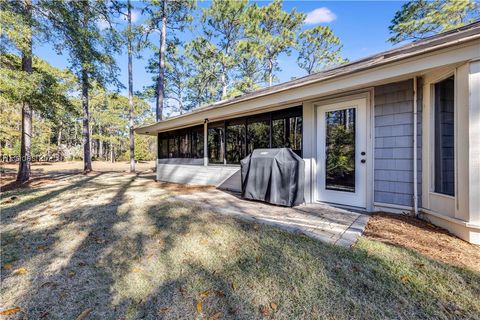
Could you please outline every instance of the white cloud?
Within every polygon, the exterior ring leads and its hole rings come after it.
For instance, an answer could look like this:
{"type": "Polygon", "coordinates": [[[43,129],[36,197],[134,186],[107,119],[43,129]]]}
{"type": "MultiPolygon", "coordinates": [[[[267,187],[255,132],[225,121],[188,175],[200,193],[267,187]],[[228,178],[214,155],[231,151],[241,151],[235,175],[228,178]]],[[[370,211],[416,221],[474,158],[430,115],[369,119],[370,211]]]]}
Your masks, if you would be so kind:
{"type": "Polygon", "coordinates": [[[336,19],[336,15],[329,9],[326,7],[323,7],[315,9],[307,14],[305,21],[306,24],[312,24],[325,23],[329,23],[336,19]]]}
{"type": "Polygon", "coordinates": [[[102,30],[109,28],[110,25],[109,25],[108,21],[107,21],[103,19],[98,19],[96,22],[97,26],[102,30]]]}
{"type": "MultiPolygon", "coordinates": [[[[138,21],[141,16],[141,11],[136,10],[132,10],[131,14],[132,18],[132,23],[134,23],[138,21]]],[[[123,21],[127,21],[127,17],[126,15],[122,15],[121,18],[123,21]]]]}
{"type": "Polygon", "coordinates": [[[133,10],[132,13],[132,23],[134,23],[138,21],[138,20],[141,16],[141,12],[137,10],[133,10]]]}

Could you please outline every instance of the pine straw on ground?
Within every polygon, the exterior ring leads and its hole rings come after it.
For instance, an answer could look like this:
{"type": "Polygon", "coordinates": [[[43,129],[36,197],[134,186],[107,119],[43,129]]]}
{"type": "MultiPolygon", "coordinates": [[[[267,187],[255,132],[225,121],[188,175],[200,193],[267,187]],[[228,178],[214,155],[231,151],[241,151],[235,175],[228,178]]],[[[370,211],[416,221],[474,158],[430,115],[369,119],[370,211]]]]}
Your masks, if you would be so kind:
{"type": "Polygon", "coordinates": [[[80,316],[85,319],[394,319],[478,319],[480,312],[480,273],[433,259],[413,249],[387,244],[363,236],[352,249],[333,246],[296,234],[290,234],[271,227],[239,221],[175,200],[175,194],[197,191],[192,187],[152,182],[153,174],[128,174],[117,172],[95,172],[88,175],[67,176],[54,183],[35,188],[14,189],[1,194],[7,199],[15,198],[10,203],[1,203],[2,217],[0,231],[2,235],[1,266],[0,311],[13,310],[8,319],[75,319],[80,316]]]}
{"type": "Polygon", "coordinates": [[[364,236],[370,239],[390,244],[396,246],[414,250],[433,259],[446,263],[462,267],[466,267],[480,273],[480,246],[471,244],[458,238],[447,231],[423,220],[413,217],[405,215],[397,215],[385,213],[381,213],[372,215],[364,233],[364,236]]]}

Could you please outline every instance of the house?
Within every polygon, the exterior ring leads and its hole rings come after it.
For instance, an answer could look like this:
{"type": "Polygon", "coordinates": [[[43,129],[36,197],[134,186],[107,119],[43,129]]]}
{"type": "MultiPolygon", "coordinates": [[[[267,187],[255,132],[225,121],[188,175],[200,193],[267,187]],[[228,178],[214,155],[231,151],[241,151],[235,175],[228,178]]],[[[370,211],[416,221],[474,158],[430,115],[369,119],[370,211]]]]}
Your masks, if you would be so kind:
{"type": "Polygon", "coordinates": [[[323,202],[370,211],[413,212],[469,242],[480,244],[480,21],[467,26],[421,40],[338,67],[201,107],[191,112],[136,129],[137,134],[158,135],[158,156],[157,179],[172,182],[215,185],[221,188],[240,190],[239,161],[255,148],[290,147],[305,160],[305,202],[323,202]]]}

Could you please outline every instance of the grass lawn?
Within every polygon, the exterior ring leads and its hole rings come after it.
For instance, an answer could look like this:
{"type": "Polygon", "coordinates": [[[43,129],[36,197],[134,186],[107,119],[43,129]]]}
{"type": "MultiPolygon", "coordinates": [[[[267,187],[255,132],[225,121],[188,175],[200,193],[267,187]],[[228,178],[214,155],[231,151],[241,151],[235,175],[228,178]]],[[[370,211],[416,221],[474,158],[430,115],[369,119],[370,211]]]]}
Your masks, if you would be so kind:
{"type": "Polygon", "coordinates": [[[2,193],[1,248],[1,310],[15,308],[7,318],[52,319],[240,319],[268,318],[272,319],[311,318],[334,319],[411,319],[480,319],[480,272],[466,267],[453,266],[423,255],[417,251],[362,237],[352,249],[333,246],[300,235],[290,234],[266,226],[243,222],[202,210],[193,206],[167,200],[172,194],[196,191],[192,188],[152,182],[152,174],[131,175],[117,172],[95,172],[88,175],[61,176],[53,183],[43,184],[33,188],[15,189],[2,193]]]}

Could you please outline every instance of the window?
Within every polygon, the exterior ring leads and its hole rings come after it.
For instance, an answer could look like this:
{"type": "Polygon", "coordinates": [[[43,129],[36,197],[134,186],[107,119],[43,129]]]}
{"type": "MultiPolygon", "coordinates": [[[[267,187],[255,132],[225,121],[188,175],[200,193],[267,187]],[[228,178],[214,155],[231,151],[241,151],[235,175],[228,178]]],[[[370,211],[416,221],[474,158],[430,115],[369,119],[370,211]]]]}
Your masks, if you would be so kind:
{"type": "Polygon", "coordinates": [[[355,124],[356,108],[346,109],[326,112],[326,142],[325,179],[325,188],[329,190],[333,190],[349,192],[355,192],[355,124]]]}
{"type": "Polygon", "coordinates": [[[195,158],[203,158],[204,156],[204,130],[203,126],[192,129],[191,135],[192,133],[192,157],[195,158]]]}
{"type": "Polygon", "coordinates": [[[302,130],[303,120],[300,108],[292,108],[273,114],[272,129],[272,148],[276,148],[289,147],[300,156],[302,156],[302,130]]]}
{"type": "Polygon", "coordinates": [[[454,196],[455,194],[455,181],[454,183],[455,171],[454,126],[454,77],[452,76],[434,85],[434,127],[435,133],[434,150],[434,192],[454,196]]]}
{"type": "Polygon", "coordinates": [[[225,140],[223,122],[219,124],[215,124],[209,125],[208,134],[208,157],[210,163],[223,163],[224,159],[224,150],[225,152],[224,142],[225,140]]]}
{"type": "Polygon", "coordinates": [[[289,118],[289,138],[288,143],[289,147],[299,155],[301,156],[302,144],[302,117],[291,117],[293,118],[289,118]]]}
{"type": "Polygon", "coordinates": [[[226,123],[226,162],[230,164],[238,164],[246,155],[246,132],[245,119],[236,119],[226,123]]]}
{"type": "Polygon", "coordinates": [[[182,131],[179,135],[179,157],[182,158],[191,158],[191,151],[190,136],[190,132],[188,131],[182,131]]]}
{"type": "Polygon", "coordinates": [[[270,144],[270,118],[268,114],[267,115],[254,117],[248,119],[247,130],[248,152],[249,153],[253,152],[254,149],[265,148],[269,148],[270,144]]]}
{"type": "MultiPolygon", "coordinates": [[[[296,107],[274,112],[265,113],[248,117],[239,118],[208,124],[207,149],[207,155],[210,163],[222,164],[226,163],[237,164],[249,153],[258,148],[274,148],[289,147],[300,156],[302,152],[302,107],[296,107]]],[[[204,158],[204,125],[194,127],[161,133],[158,134],[158,158],[204,158]]]]}
{"type": "Polygon", "coordinates": [[[168,140],[168,157],[171,158],[178,158],[179,151],[178,150],[178,137],[175,135],[171,136],[170,136],[168,140]]]}
{"type": "Polygon", "coordinates": [[[174,131],[159,133],[158,136],[158,158],[203,158],[203,125],[200,126],[174,131]]]}
{"type": "Polygon", "coordinates": [[[159,133],[158,138],[159,143],[158,150],[158,158],[162,159],[163,158],[168,158],[168,139],[161,133],[159,133]]]}

